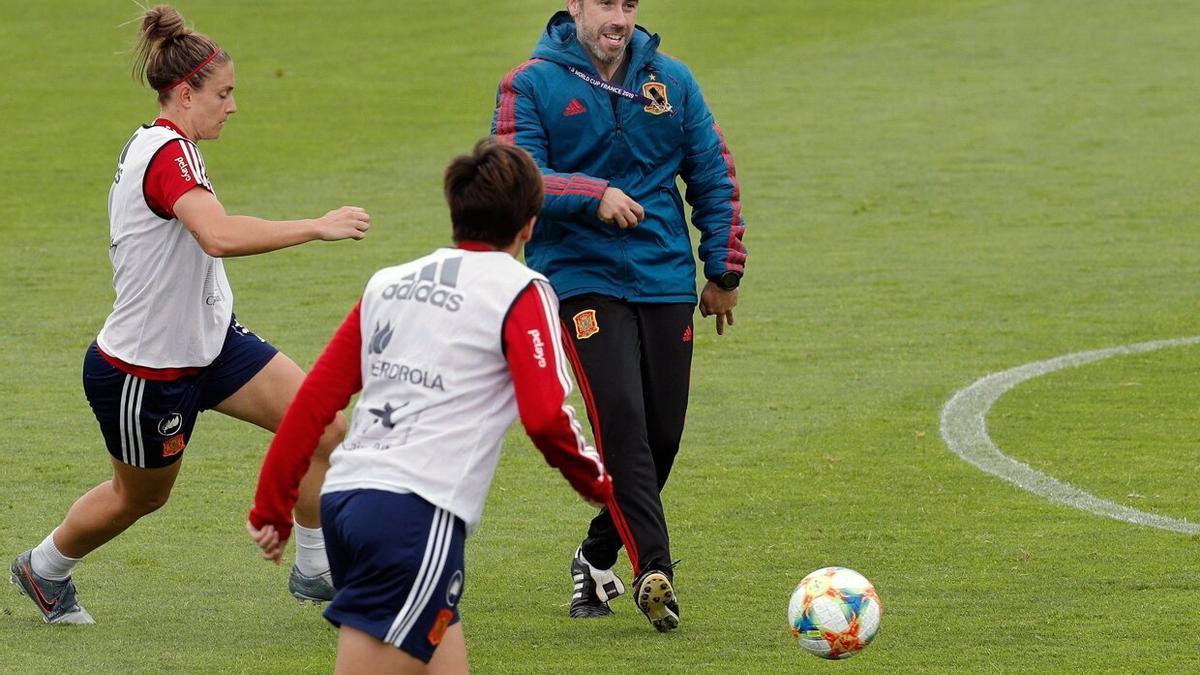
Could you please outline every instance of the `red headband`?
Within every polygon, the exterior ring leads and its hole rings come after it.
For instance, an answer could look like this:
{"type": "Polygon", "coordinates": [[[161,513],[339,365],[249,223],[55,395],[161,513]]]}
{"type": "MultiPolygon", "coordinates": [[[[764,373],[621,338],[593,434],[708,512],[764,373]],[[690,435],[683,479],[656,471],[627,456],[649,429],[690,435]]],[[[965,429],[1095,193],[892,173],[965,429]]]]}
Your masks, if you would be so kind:
{"type": "Polygon", "coordinates": [[[218,47],[213,53],[192,70],[169,85],[159,90],[160,93],[166,93],[182,83],[188,80],[196,74],[216,58],[220,54],[222,50],[218,47]]]}

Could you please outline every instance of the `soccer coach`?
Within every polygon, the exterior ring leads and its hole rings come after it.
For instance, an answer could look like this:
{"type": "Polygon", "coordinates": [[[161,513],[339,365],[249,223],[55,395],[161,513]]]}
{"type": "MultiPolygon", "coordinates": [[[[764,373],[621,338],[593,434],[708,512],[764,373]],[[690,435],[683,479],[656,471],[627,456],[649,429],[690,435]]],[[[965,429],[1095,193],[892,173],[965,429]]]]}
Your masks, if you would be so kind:
{"type": "Polygon", "coordinates": [[[547,276],[561,299],[560,312],[578,357],[572,362],[586,403],[597,445],[614,480],[615,499],[594,518],[570,566],[575,584],[569,616],[580,618],[610,615],[608,601],[625,590],[612,570],[623,542],[634,572],[634,600],[653,625],[664,633],[679,624],[667,528],[660,496],[678,451],[687,407],[696,294],[696,263],[676,178],[685,181],[706,282],[698,298],[701,316],[714,316],[719,336],[732,321],[746,259],[739,189],[732,157],[691,73],[684,64],[657,51],[660,38],[637,25],[638,0],[567,0],[566,9],[552,16],[529,60],[510,71],[499,84],[492,131],[502,141],[527,149],[543,172],[546,199],[526,255],[528,265],[547,276]]]}

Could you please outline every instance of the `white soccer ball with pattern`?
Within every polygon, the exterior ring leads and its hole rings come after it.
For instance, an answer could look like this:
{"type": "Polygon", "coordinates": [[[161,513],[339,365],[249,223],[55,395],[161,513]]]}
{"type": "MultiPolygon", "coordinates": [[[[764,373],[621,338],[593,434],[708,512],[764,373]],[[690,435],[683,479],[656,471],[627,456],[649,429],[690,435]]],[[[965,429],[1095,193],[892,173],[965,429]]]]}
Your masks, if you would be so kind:
{"type": "Polygon", "coordinates": [[[797,586],[792,595],[788,610],[790,630],[800,646],[810,653],[828,659],[843,659],[858,653],[873,640],[879,628],[882,606],[871,582],[854,570],[841,567],[827,567],[815,571],[805,577],[797,586]]]}

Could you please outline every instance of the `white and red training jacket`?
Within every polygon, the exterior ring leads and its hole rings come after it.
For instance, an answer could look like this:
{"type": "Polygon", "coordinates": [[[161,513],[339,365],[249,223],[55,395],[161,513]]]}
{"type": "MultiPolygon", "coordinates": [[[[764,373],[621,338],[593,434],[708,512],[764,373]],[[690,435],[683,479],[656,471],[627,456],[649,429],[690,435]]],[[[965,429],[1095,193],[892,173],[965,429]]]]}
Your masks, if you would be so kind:
{"type": "Polygon", "coordinates": [[[324,428],[360,389],[345,440],[334,450],[322,493],[369,489],[415,494],[463,519],[470,533],[478,526],[499,456],[502,439],[518,413],[534,444],[584,498],[606,504],[612,497],[612,483],[596,450],[586,442],[572,407],[565,402],[573,386],[566,355],[556,296],[545,278],[504,252],[466,242],[456,249],[444,248],[412,262],[378,271],[370,280],[358,305],[352,310],[314,366],[291,405],[264,460],[250,521],[256,528],[271,524],[286,538],[299,485],[324,428]]]}

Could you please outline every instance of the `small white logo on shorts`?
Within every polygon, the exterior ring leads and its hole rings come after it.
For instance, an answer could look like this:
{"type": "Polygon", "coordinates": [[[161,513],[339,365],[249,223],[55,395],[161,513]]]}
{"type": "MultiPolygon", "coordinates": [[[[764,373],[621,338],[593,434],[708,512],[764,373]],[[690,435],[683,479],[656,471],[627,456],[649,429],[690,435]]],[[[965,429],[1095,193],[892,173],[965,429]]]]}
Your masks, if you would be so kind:
{"type": "Polygon", "coordinates": [[[182,424],[182,417],[180,413],[176,412],[172,413],[159,421],[157,428],[161,436],[169,436],[178,432],[182,424]]]}
{"type": "Polygon", "coordinates": [[[457,570],[448,584],[446,600],[447,605],[452,607],[456,605],[461,595],[463,584],[463,574],[462,570],[457,570]]]}

